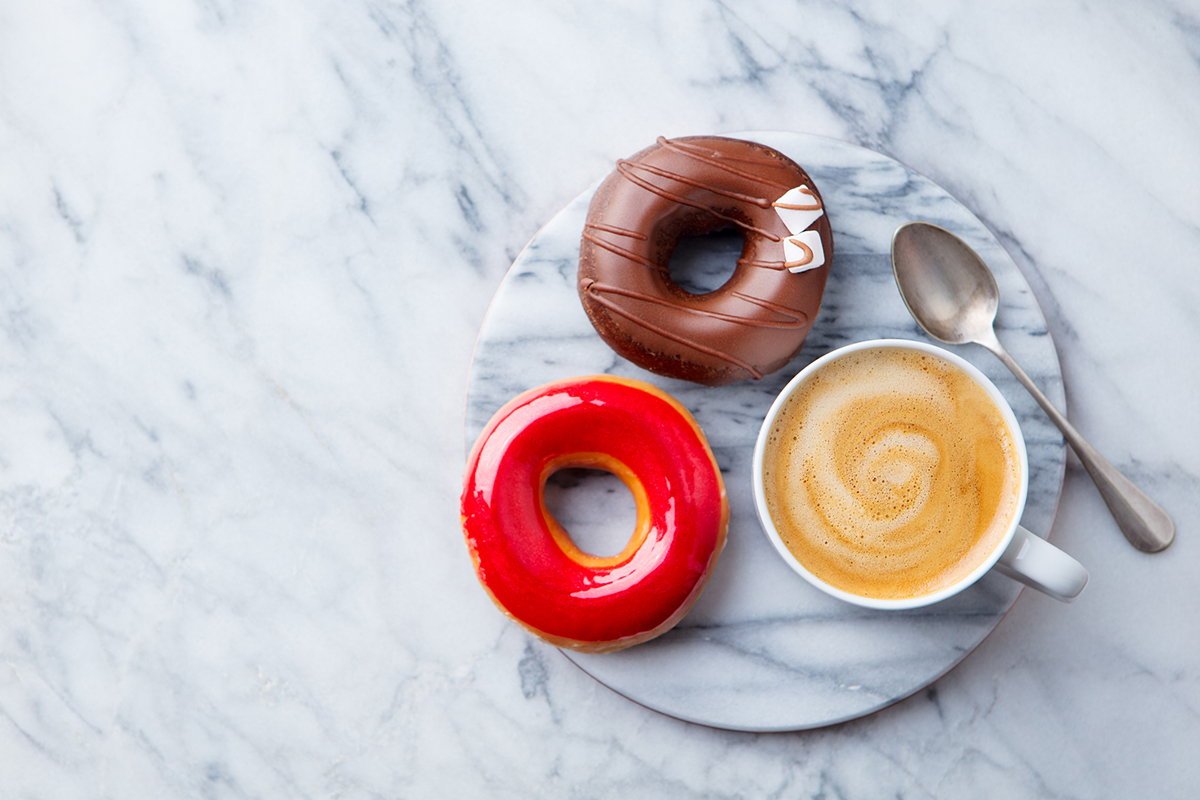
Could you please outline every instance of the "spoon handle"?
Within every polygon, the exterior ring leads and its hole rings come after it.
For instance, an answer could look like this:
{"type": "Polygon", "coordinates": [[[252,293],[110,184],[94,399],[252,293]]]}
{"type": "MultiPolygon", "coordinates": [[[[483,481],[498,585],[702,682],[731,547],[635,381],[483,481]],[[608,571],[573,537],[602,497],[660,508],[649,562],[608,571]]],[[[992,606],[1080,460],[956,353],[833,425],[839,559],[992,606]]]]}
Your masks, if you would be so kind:
{"type": "Polygon", "coordinates": [[[1175,526],[1169,515],[1141,490],[1116,469],[1085,440],[1049,400],[1008,353],[993,332],[990,338],[977,341],[999,357],[1031,394],[1061,431],[1092,478],[1120,528],[1130,543],[1140,550],[1151,553],[1163,550],[1174,540],[1175,526]]]}

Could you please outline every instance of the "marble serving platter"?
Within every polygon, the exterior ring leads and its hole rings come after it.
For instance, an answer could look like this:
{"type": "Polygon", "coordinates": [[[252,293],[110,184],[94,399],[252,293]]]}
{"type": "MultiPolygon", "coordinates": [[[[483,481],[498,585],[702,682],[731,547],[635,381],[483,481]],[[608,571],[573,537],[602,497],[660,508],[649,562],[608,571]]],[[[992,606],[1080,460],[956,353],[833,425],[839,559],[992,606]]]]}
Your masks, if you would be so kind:
{"type": "MultiPolygon", "coordinates": [[[[923,219],[953,230],[975,248],[994,271],[1002,296],[998,320],[999,337],[1054,403],[1064,406],[1062,379],[1055,348],[1039,305],[1017,267],[984,225],[942,188],[887,156],[841,141],[789,132],[744,132],[729,135],[770,144],[806,168],[824,196],[835,238],[835,252],[821,311],[800,355],[786,368],[761,380],[710,388],[652,375],[616,355],[595,333],[580,305],[575,283],[580,236],[594,186],[574,199],[535,236],[509,269],[482,326],[470,374],[465,416],[468,446],[499,407],[519,392],[565,376],[600,373],[637,377],[663,387],[692,411],[708,438],[725,478],[731,509],[728,544],[701,599],[676,629],[648,643],[610,655],[564,654],[591,677],[633,701],[679,719],[720,728],[755,731],[796,730],[823,726],[868,714],[923,689],[963,660],[996,626],[1016,600],[1020,585],[994,573],[954,598],[928,608],[904,612],[873,612],[827,597],[798,578],[774,552],[756,517],[751,489],[751,455],[761,421],[777,392],[807,363],[838,346],[870,338],[890,337],[928,340],[909,315],[896,289],[888,255],[894,228],[910,220],[923,219]]],[[[995,382],[1014,408],[1028,446],[1031,476],[1024,526],[1044,537],[1050,530],[1064,479],[1064,440],[1027,393],[991,354],[970,344],[956,349],[995,382]]],[[[692,252],[687,274],[704,287],[705,271],[718,276],[736,259],[736,252],[716,253],[716,260],[692,252]]],[[[717,237],[714,250],[738,245],[717,237]]]]}

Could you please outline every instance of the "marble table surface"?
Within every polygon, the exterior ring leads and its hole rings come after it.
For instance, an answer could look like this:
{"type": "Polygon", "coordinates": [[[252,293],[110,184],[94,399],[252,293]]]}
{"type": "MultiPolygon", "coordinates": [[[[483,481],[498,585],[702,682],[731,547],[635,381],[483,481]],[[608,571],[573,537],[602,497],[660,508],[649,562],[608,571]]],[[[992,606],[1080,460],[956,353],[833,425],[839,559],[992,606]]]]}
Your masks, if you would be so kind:
{"type": "Polygon", "coordinates": [[[527,2],[56,0],[0,3],[0,796],[5,798],[778,797],[1192,798],[1200,795],[1200,551],[1195,523],[1200,503],[1200,7],[1194,1],[1066,3],[695,2],[554,4],[527,2]],[[1179,539],[1164,554],[1142,555],[1125,543],[1080,464],[1070,454],[1050,538],[1089,566],[1091,585],[1071,606],[1025,591],[982,644],[933,685],[870,716],[791,734],[725,731],[680,721],[628,701],[501,617],[476,583],[457,524],[467,388],[476,338],[510,263],[561,207],[654,137],[741,130],[801,131],[866,146],[942,185],[990,230],[1032,287],[1058,355],[1067,413],[1084,435],[1176,517],[1179,539]]]}

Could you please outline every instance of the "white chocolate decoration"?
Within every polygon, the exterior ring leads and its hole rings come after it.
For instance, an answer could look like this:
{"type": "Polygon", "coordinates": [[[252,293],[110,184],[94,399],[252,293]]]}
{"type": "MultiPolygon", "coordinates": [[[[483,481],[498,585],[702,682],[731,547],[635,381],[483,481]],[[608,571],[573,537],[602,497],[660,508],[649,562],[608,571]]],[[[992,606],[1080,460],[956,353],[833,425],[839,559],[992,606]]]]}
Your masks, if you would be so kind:
{"type": "Polygon", "coordinates": [[[797,234],[809,228],[824,212],[820,199],[805,184],[789,190],[773,203],[776,212],[791,234],[797,234]]]}
{"type": "Polygon", "coordinates": [[[784,253],[785,265],[790,272],[799,273],[822,266],[825,262],[825,256],[819,231],[813,230],[807,230],[784,239],[784,253]]]}

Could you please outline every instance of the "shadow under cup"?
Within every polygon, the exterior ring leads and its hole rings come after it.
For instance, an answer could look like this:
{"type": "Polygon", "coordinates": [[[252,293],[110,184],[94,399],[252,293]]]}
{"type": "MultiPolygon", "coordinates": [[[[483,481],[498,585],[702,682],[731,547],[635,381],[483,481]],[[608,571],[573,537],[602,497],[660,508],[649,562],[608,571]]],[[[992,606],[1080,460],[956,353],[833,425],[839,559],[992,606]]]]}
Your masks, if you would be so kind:
{"type": "MultiPolygon", "coordinates": [[[[960,357],[937,346],[910,340],[882,339],[861,342],[835,350],[816,360],[793,378],[775,400],[765,418],[755,447],[753,463],[753,483],[757,510],[764,530],[781,557],[805,580],[830,595],[861,606],[878,609],[904,609],[924,606],[941,601],[966,589],[991,569],[1014,541],[1026,500],[1028,488],[1028,460],[1024,441],[1015,415],[997,388],[974,366],[960,357]],[[928,566],[934,572],[954,571],[953,579],[932,591],[920,589],[900,596],[873,596],[841,588],[820,577],[785,542],[772,517],[767,493],[773,491],[765,477],[764,458],[775,449],[768,443],[782,414],[792,414],[790,399],[809,384],[817,374],[828,375],[830,366],[853,355],[877,350],[894,351],[932,357],[952,367],[947,374],[960,381],[963,375],[980,388],[991,402],[987,410],[997,412],[1007,425],[1011,444],[1006,448],[1005,466],[997,471],[1006,474],[1008,499],[999,505],[983,524],[993,523],[983,541],[972,545],[965,556],[946,560],[947,568],[928,566]]],[[[853,572],[854,555],[837,554],[841,570],[853,572]]],[[[892,547],[882,532],[877,540],[880,547],[892,547]]],[[[854,385],[880,380],[864,375],[854,385]]],[[[851,538],[841,529],[834,531],[839,538],[851,538]]],[[[802,479],[790,473],[786,477],[789,483],[802,479]]],[[[824,554],[811,556],[813,564],[824,558],[824,554]]],[[[868,528],[875,524],[866,519],[861,526],[868,528]]],[[[809,459],[808,464],[820,463],[822,458],[809,459]]],[[[1023,537],[1033,536],[1020,528],[1023,537]]],[[[847,489],[848,498],[856,490],[847,489]]],[[[977,441],[987,438],[976,434],[977,441]]],[[[959,540],[971,536],[954,536],[959,540]]]]}

